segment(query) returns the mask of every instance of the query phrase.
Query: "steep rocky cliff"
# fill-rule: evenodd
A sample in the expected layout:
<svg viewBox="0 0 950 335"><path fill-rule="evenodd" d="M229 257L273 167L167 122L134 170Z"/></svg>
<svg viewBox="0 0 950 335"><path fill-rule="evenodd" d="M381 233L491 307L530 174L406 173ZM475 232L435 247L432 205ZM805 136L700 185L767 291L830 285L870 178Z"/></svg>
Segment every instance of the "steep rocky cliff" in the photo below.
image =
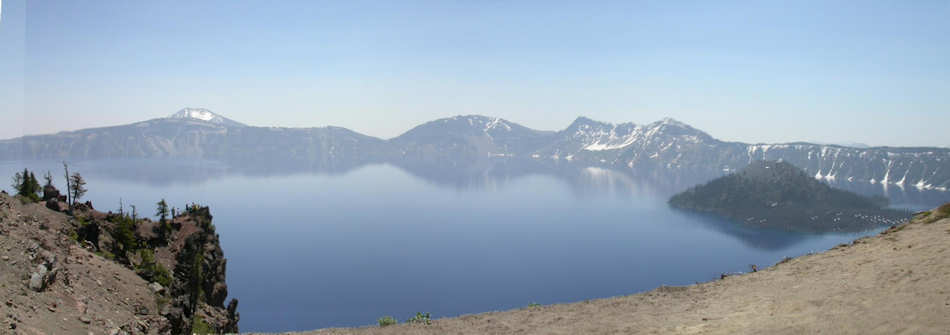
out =
<svg viewBox="0 0 950 335"><path fill-rule="evenodd" d="M3 298L2 333L47 334L174 334L238 332L237 299L232 299L227 305L226 263L208 208L194 205L166 221L159 222L138 218L136 213L95 211L90 204L75 205L72 210L58 198L38 203L0 192L0 294Z"/></svg>

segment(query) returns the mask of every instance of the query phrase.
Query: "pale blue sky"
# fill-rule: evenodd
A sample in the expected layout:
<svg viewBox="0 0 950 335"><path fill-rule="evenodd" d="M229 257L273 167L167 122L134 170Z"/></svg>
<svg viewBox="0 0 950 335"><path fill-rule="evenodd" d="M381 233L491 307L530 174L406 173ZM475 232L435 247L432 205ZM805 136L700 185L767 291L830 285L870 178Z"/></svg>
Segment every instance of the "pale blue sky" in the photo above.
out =
<svg viewBox="0 0 950 335"><path fill-rule="evenodd" d="M722 139L755 142L814 141L821 142L862 142L874 145L950 145L950 1L626 1L252 1L42 1L4 0L0 30L0 90L0 138L131 122L168 115L185 106L203 107L251 125L310 126L336 125L388 139L423 121L459 114L480 114L502 117L538 129L563 129L579 114L603 121L645 123L672 116Z"/></svg>

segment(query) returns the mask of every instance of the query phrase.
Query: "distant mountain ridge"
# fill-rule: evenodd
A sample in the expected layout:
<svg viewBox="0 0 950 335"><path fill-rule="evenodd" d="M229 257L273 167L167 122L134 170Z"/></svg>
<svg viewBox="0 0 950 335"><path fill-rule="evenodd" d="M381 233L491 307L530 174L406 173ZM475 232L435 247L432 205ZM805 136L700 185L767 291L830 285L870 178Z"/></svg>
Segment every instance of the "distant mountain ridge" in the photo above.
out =
<svg viewBox="0 0 950 335"><path fill-rule="evenodd" d="M259 127L249 126L200 108L186 108L168 117L117 126L0 140L0 160L23 159L184 158L218 159L233 162L250 159L284 161L318 169L343 170L368 163L387 162L403 166L438 166L447 168L478 165L493 159L519 159L536 161L541 164L574 164L623 170L639 175L673 179L688 176L700 180L709 180L740 169L757 160L781 160L799 167L817 179L900 188L946 191L950 188L950 149L933 147L913 148L874 147L862 148L807 143L753 144L721 141L700 130L670 118L647 124L622 123L612 124L579 117L562 131L535 130L504 119L475 115L449 117L421 124L390 140L385 140L337 127L301 128Z"/></svg>

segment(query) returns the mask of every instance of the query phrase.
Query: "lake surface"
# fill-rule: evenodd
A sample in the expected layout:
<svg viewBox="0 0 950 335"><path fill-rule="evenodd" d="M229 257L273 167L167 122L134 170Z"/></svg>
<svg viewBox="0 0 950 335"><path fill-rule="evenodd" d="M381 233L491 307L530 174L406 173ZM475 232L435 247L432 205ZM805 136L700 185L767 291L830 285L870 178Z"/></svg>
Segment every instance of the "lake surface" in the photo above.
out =
<svg viewBox="0 0 950 335"><path fill-rule="evenodd" d="M210 206L228 263L229 295L240 299L241 331L284 331L374 324L376 319L388 314L402 321L418 312L431 312L434 318L524 307L532 303L549 304L630 294L665 285L682 285L712 280L724 273L748 271L750 263L765 267L786 258L823 250L881 230L860 233L812 235L748 228L720 220L670 210L665 201L673 190L617 172L596 168L576 168L567 173L520 173L516 176L485 174L465 175L455 183L388 165L370 165L337 174L302 172L248 173L213 162L112 161L73 163L70 170L82 172L88 181L88 198L100 210L117 209L120 197L126 205L137 205L140 213L151 213L161 197L180 209L191 201ZM2 162L0 175L10 175L26 166L38 172L50 170L61 183L62 166L55 162ZM907 196L901 206L915 209L931 205L907 200ZM929 202L948 199L945 193L923 197Z"/></svg>

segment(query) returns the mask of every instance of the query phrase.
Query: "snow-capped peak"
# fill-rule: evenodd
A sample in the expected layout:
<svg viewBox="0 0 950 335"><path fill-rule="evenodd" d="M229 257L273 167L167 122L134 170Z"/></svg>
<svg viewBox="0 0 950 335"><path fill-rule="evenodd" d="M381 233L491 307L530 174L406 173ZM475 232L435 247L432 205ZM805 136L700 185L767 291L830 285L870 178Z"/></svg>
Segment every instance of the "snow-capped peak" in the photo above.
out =
<svg viewBox="0 0 950 335"><path fill-rule="evenodd" d="M635 143L648 143L655 140L661 134L689 143L696 143L712 138L707 135L690 127L686 124L671 118L667 118L642 126L631 123L616 124L599 122L580 116L568 129L572 137L584 145L583 149L589 151L597 151L614 150L626 148Z"/></svg>
<svg viewBox="0 0 950 335"><path fill-rule="evenodd" d="M223 118L207 109L199 108L185 108L170 116L170 118L189 119L196 119L204 121L214 122L214 120Z"/></svg>
<svg viewBox="0 0 950 335"><path fill-rule="evenodd" d="M228 125L243 125L239 123L214 113L207 109L201 108L193 108L187 107L168 117L171 119L183 119L198 120L217 124Z"/></svg>
<svg viewBox="0 0 950 335"><path fill-rule="evenodd" d="M670 117L666 117L655 123L653 124L660 125L670 125L685 128L692 128L686 124Z"/></svg>
<svg viewBox="0 0 950 335"><path fill-rule="evenodd" d="M442 119L442 123L447 123L451 120L457 122L461 120L474 129L481 128L485 133L496 129L502 129L506 131L512 131L512 126L508 121L497 117L491 117L479 115L460 115L450 118Z"/></svg>

